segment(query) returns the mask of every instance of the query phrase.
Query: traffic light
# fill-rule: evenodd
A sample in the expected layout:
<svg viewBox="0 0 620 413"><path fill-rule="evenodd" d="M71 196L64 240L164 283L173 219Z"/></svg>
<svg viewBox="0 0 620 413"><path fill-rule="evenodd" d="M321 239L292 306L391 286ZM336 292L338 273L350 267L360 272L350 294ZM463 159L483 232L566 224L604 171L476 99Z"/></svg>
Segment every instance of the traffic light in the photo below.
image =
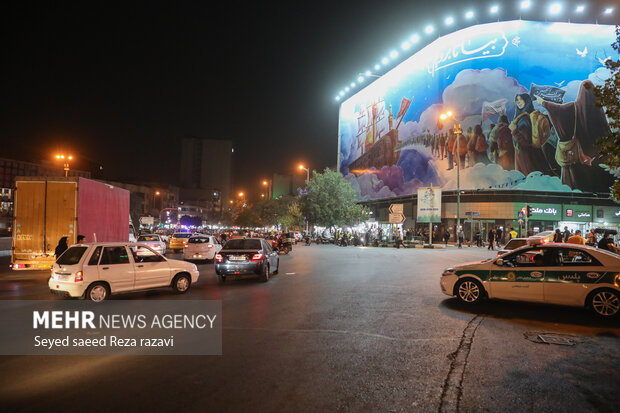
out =
<svg viewBox="0 0 620 413"><path fill-rule="evenodd" d="M532 209L528 204L527 209L527 216L529 219L532 215Z"/></svg>

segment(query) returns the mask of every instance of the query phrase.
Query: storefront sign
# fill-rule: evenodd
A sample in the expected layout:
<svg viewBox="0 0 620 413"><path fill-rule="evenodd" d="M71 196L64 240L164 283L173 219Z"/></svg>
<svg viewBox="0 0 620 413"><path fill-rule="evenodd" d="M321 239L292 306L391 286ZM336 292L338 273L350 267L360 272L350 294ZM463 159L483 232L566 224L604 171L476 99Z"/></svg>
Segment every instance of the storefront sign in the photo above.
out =
<svg viewBox="0 0 620 413"><path fill-rule="evenodd" d="M441 188L435 187L425 187L423 188L418 188L417 207L417 222L423 223L441 222L441 197L442 193Z"/></svg>
<svg viewBox="0 0 620 413"><path fill-rule="evenodd" d="M593 210L592 206L576 205L572 205L564 204L563 207L564 208L563 221L580 222L591 222L593 215Z"/></svg>
<svg viewBox="0 0 620 413"><path fill-rule="evenodd" d="M562 204L548 204L532 203L528 203L531 209L532 216L527 219L533 221L562 221ZM517 216L519 211L525 206L525 203L515 203L515 216Z"/></svg>
<svg viewBox="0 0 620 413"><path fill-rule="evenodd" d="M593 208L596 210L596 217L595 221L602 223L606 222L609 223L620 224L620 207L603 207L597 206Z"/></svg>

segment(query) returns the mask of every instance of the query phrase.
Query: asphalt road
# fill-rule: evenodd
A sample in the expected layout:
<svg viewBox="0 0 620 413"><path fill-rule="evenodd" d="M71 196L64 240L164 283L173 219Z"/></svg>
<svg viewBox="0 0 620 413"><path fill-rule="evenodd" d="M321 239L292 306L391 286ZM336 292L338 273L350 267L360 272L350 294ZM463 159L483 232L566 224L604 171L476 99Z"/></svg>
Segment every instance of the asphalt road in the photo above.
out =
<svg viewBox="0 0 620 413"><path fill-rule="evenodd" d="M212 264L201 265L201 278L183 298L223 300L223 356L0 356L0 405L4 411L232 411L406 411L500 411L504 412L553 411L619 411L620 403L620 321L599 321L580 308L493 301L471 309L442 294L438 282L442 269L452 264L493 256L487 249L449 247L445 250L336 247L335 246L296 246L291 255L281 257L281 271L267 283L245 280L217 285ZM45 272L12 272L0 271L0 299L58 299L47 292ZM525 339L526 332L570 334L578 343L573 346L538 344ZM167 290L120 295L117 299L168 299L177 297ZM7 259L0 259L1 268L7 268Z"/></svg>

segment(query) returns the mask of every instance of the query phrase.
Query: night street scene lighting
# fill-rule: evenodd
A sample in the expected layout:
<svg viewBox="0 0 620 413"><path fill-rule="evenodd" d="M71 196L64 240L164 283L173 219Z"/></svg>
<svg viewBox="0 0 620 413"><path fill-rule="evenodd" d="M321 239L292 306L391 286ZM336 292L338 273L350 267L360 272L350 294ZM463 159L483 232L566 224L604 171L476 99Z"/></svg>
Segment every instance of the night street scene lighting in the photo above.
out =
<svg viewBox="0 0 620 413"><path fill-rule="evenodd" d="M620 400L620 226L617 88L620 66L617 1L590 1L355 2L345 1L277 8L249 3L183 4L90 2L82 4L10 2L3 8L0 176L0 305L1 407L6 412L258 412L580 412L619 411ZM212 21L231 22L225 31Z"/></svg>

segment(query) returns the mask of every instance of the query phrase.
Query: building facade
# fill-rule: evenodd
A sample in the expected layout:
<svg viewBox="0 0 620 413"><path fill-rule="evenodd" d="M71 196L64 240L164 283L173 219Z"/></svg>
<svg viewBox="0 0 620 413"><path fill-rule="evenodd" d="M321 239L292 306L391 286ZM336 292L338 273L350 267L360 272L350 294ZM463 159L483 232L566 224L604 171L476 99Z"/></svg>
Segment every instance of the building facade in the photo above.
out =
<svg viewBox="0 0 620 413"><path fill-rule="evenodd" d="M525 228L518 220L521 209L527 205L533 209L526 228L535 232L567 227L572 230L619 229L620 207L609 199L609 189L615 178L601 161L596 141L610 132L609 122L602 108L597 106L594 87L603 83L611 74L602 62L609 57L615 60L619 57L610 47L615 40L614 26L606 25L540 22L518 20L475 25L438 38L365 87L343 99L339 111L338 169L356 190L359 200L371 210L377 225L389 225L388 207L392 204L403 204L406 227L429 227L426 223L418 226L416 214L418 188L439 187L443 191L441 221L433 224L440 232L447 230L454 235L459 220L468 237L479 231L484 235L490 227ZM586 53L606 49L604 58L595 59Z"/></svg>

